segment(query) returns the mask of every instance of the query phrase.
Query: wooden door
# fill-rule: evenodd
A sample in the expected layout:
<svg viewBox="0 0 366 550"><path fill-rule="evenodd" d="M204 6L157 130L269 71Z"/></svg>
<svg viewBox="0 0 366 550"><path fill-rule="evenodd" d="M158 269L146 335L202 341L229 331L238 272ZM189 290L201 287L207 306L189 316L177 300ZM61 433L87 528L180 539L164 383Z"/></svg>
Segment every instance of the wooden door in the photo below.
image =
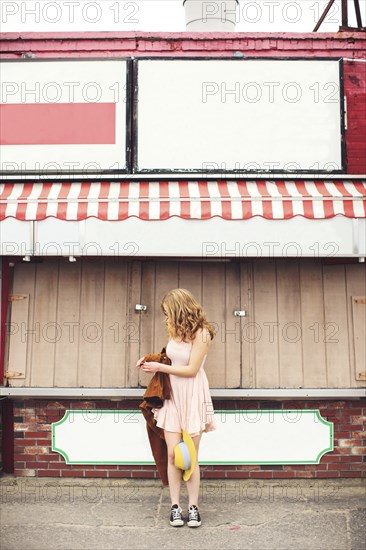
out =
<svg viewBox="0 0 366 550"><path fill-rule="evenodd" d="M135 347L136 357L140 357L148 353L157 352L168 343L168 337L166 333L164 317L160 308L161 300L168 291L174 288L185 288L192 292L201 304L210 322L215 326L216 334L210 347L210 351L205 364L205 368L211 388L231 388L240 387L241 383L242 362L241 317L234 317L234 310L240 310L242 298L240 288L240 264L235 262L224 262L206 263L198 261L186 261L145 261L141 266L141 290L139 303L147 307L146 311L137 314L139 329L139 345ZM146 386L151 377L140 371L139 378L139 385ZM134 296L138 296L139 292L135 291Z"/></svg>

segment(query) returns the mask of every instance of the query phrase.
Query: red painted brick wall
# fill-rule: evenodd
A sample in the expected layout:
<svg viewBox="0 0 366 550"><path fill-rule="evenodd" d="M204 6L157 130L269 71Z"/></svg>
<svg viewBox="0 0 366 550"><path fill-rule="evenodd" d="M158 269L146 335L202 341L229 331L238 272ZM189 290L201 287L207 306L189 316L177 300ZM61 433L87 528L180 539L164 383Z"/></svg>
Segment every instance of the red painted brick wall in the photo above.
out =
<svg viewBox="0 0 366 550"><path fill-rule="evenodd" d="M334 451L326 454L321 458L320 464L310 465L226 465L200 465L201 479L270 479L315 478L366 477L366 400L344 401L295 401L291 402L225 401L214 400L214 410L237 409L319 409L322 417L334 423ZM64 415L65 409L138 409L139 400L126 400L119 402L106 401L48 400L31 399L22 401L14 399L14 421L15 443L14 453L15 465L14 474L18 476L31 476L103 478L159 478L155 467L148 465L133 466L125 465L67 465L61 455L51 450L51 423L60 420ZM201 445L205 446L205 439L210 437L210 433L202 435ZM147 434L145 443L149 446Z"/></svg>
<svg viewBox="0 0 366 550"><path fill-rule="evenodd" d="M39 57L58 57L169 56L214 56L231 57L237 50L247 56L284 57L334 57L354 59L366 59L366 32L310 33L209 33L128 33L100 32L96 33L3 33L0 37L0 49L6 58L19 58L25 53L32 53ZM366 174L366 63L344 61L344 90L347 98L348 118L348 128L346 132L347 174Z"/></svg>
<svg viewBox="0 0 366 550"><path fill-rule="evenodd" d="M347 101L347 105L348 117L347 115L348 126L346 132L347 168L347 172L351 174L366 174L366 63L361 63L345 62L344 69L344 88ZM357 70L355 70L355 65L358 65Z"/></svg>

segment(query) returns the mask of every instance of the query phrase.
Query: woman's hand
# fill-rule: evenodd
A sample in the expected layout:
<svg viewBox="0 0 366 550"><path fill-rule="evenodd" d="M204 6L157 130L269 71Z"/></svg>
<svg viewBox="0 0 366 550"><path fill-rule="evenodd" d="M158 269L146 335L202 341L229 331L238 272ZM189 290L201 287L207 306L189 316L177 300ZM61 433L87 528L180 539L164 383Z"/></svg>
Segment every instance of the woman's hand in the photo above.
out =
<svg viewBox="0 0 366 550"><path fill-rule="evenodd" d="M144 372L153 374L162 370L162 366L163 368L165 366L161 363L153 361L149 362L145 362L142 364L142 368Z"/></svg>
<svg viewBox="0 0 366 550"><path fill-rule="evenodd" d="M143 357L139 359L135 366L137 367L135 368L141 368L142 364L143 365L145 361L145 357Z"/></svg>

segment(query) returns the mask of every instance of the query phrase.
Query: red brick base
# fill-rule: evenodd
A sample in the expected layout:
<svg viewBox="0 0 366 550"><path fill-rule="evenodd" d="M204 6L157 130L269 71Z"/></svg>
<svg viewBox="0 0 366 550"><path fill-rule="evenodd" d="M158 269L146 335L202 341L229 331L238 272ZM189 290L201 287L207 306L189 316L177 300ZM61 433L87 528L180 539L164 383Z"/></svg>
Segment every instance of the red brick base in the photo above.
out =
<svg viewBox="0 0 366 550"><path fill-rule="evenodd" d="M268 479L366 477L366 433L365 429L366 411L366 399L342 401L285 401L281 402L213 400L215 410L238 409L319 409L322 417L334 423L334 451L324 455L319 464L309 465L226 465L200 465L201 479ZM27 399L28 400L14 400L14 472L5 472L20 476L31 476L101 478L159 478L156 467L147 465L67 465L60 454L51 450L51 423L58 421L64 416L65 409L137 409L141 400L105 401Z"/></svg>

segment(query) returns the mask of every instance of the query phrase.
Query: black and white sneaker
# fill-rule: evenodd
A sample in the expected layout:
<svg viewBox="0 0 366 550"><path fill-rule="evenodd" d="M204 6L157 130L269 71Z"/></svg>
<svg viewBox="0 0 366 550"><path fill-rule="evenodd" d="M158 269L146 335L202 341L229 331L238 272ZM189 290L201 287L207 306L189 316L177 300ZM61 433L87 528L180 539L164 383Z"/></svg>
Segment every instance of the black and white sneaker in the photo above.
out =
<svg viewBox="0 0 366 550"><path fill-rule="evenodd" d="M201 525L201 519L200 514L196 505L191 505L188 510L188 518L187 525L190 527L197 527Z"/></svg>
<svg viewBox="0 0 366 550"><path fill-rule="evenodd" d="M175 527L179 527L184 525L184 521L182 518L182 509L178 504L174 504L171 508L170 519L170 525Z"/></svg>

